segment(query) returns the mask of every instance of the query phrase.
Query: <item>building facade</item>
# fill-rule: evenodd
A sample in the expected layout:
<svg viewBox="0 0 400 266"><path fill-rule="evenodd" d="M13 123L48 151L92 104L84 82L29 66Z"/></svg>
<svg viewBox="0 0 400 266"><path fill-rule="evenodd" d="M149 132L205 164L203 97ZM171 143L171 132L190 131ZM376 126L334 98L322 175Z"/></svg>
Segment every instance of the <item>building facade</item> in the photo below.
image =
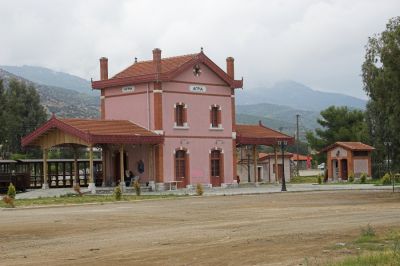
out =
<svg viewBox="0 0 400 266"><path fill-rule="evenodd" d="M237 125L235 121L235 90L243 87L243 79L236 81L234 71L234 60L231 56L226 59L226 71L223 70L204 54L203 49L198 53L174 57L162 58L161 50L156 48L152 54L152 60L135 62L130 66L113 76L108 77L108 59L104 57L100 58L100 80L92 82L92 88L101 91L101 119L59 119L54 116L47 122L22 140L22 146L40 146L43 150L43 168L47 169L47 150L53 146L86 147L92 152L94 146L102 150L102 186L130 185L134 179L160 190L172 185L181 188L190 187L198 183L212 187L227 186L237 182L237 150L245 147L252 152L253 158L258 158L256 145L276 146L278 142L293 143L293 138L264 126L260 123L256 125ZM91 166L89 186L95 192L95 185ZM44 170L43 187L48 186L48 173Z"/></svg>

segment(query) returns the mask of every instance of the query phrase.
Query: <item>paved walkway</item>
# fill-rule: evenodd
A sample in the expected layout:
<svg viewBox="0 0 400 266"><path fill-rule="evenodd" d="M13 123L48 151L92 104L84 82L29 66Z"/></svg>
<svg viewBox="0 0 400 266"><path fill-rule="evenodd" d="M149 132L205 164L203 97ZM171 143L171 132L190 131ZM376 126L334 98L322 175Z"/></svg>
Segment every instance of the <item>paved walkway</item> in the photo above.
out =
<svg viewBox="0 0 400 266"><path fill-rule="evenodd" d="M338 184L331 185L303 184L287 184L287 192L321 191L348 190L391 190L392 186L376 186L372 184L352 184L350 185L346 184L342 185ZM261 185L257 187L241 186L237 188L220 188L204 189L204 195L208 196L215 195L232 195L253 194L274 193L281 192L281 186L276 184L270 184L266 185ZM43 190L44 189L39 189L31 190L24 193L17 194L17 199L30 199L44 197L59 197L71 193L75 193L72 188L56 188ZM196 193L195 189L181 189L177 190L156 192L142 192L142 195L163 195L168 194L183 195L187 194L191 195L195 195ZM98 194L106 195L107 194L112 194L113 188L108 187L106 188L100 187L102 188L97 188ZM133 189L128 189L127 194L134 194ZM396 191L400 191L400 187L396 186Z"/></svg>

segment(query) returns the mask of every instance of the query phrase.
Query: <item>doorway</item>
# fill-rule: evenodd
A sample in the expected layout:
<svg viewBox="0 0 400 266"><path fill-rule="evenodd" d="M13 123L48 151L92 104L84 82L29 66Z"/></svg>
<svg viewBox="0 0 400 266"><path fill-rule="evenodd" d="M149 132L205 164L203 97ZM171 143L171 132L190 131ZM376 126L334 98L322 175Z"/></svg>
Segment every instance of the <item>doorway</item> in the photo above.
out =
<svg viewBox="0 0 400 266"><path fill-rule="evenodd" d="M341 176L340 176L343 180L347 180L348 178L348 172L347 159L342 159L341 162Z"/></svg>

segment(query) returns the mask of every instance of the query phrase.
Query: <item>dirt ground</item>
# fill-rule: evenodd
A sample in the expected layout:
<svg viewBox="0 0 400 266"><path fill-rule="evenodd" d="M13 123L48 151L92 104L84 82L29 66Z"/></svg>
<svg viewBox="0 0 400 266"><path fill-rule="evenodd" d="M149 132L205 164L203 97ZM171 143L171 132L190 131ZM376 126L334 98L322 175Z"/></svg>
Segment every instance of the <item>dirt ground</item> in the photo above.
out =
<svg viewBox="0 0 400 266"><path fill-rule="evenodd" d="M330 192L312 192L254 195L197 197L112 204L17 210L0 210L0 265L191 265L304 265L305 261L312 262L326 262L345 255L331 248L335 243L350 241L359 235L360 227L370 224L379 231L400 227L400 193L369 191L334 191Z"/></svg>

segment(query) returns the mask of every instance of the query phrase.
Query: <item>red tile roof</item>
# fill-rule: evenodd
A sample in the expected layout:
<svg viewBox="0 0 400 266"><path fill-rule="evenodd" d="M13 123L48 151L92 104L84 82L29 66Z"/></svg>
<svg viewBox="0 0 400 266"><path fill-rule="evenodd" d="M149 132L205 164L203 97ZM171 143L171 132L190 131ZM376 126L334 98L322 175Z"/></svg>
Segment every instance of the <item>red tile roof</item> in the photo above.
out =
<svg viewBox="0 0 400 266"><path fill-rule="evenodd" d="M93 135L123 135L146 136L158 136L154 133L127 120L106 120L84 119L58 119L61 121L81 131L86 132Z"/></svg>
<svg viewBox="0 0 400 266"><path fill-rule="evenodd" d="M375 148L369 145L365 144L361 142L335 142L335 143L327 147L320 151L320 152L324 152L334 148L334 147L339 146L340 146L349 150L356 151L371 151L375 149Z"/></svg>
<svg viewBox="0 0 400 266"><path fill-rule="evenodd" d="M264 126L260 123L259 125L243 125L237 124L236 127L237 143L245 145L276 145L278 141L286 141L290 144L294 143L294 138L292 137L272 129L268 128Z"/></svg>
<svg viewBox="0 0 400 266"><path fill-rule="evenodd" d="M155 73L155 69L154 64L152 60L144 61L137 62L127 68L114 76L113 78L122 78L153 74ZM167 73L173 71L177 69L186 63L197 58L200 54L191 54L187 55L165 58L161 59L161 73Z"/></svg>
<svg viewBox="0 0 400 266"><path fill-rule="evenodd" d="M155 144L163 142L163 137L131 122L127 120L105 120L83 119L58 119L54 116L40 127L30 134L24 137L21 142L22 146L33 146L37 145L36 141L43 135L55 128L66 133L77 137L90 144L105 144L109 143L122 144Z"/></svg>
<svg viewBox="0 0 400 266"><path fill-rule="evenodd" d="M210 68L210 69L232 88L243 88L243 80L234 80L223 70L210 59L202 52L198 53L166 58L161 58L161 72L156 74L156 68L153 60L137 62L127 68L109 79L105 80L92 81L92 89L104 89L112 87L131 85L140 83L155 82L166 82L170 81L185 70L192 67L196 64L203 64Z"/></svg>

